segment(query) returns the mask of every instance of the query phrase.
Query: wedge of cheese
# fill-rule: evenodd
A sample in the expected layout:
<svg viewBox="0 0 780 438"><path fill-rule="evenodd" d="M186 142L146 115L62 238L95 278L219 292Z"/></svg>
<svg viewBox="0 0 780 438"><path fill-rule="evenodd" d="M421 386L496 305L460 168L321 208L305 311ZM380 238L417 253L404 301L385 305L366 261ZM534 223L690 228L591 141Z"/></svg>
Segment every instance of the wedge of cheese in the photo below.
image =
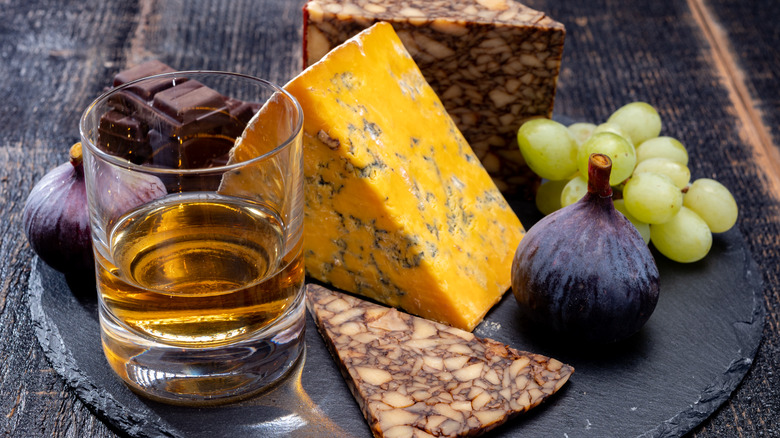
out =
<svg viewBox="0 0 780 438"><path fill-rule="evenodd" d="M478 338L471 333L422 319L312 284L307 286L307 305L327 346L337 362L375 437L402 437L475 436L499 426L513 416L537 406L563 386L574 371L572 367L552 358L537 354L517 350L490 339Z"/></svg>
<svg viewBox="0 0 780 438"><path fill-rule="evenodd" d="M449 116L390 25L379 22L336 48L287 84L284 88L299 100L304 112L304 168L305 180L304 253L308 275L347 291L360 294L417 315L471 331L509 288L512 256L524 233L522 225Z"/></svg>

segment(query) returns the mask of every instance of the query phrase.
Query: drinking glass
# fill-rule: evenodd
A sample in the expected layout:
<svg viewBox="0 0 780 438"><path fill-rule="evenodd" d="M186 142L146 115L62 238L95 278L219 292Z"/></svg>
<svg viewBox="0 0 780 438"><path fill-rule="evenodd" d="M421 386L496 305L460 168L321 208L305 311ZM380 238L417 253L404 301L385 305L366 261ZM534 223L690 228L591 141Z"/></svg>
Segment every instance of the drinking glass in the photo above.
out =
<svg viewBox="0 0 780 438"><path fill-rule="evenodd" d="M102 345L109 365L132 390L155 400L180 404L204 404L229 401L251 396L281 378L300 357L303 347L304 317L304 268L302 258L303 176L302 147L302 111L297 101L280 87L261 79L235 73L195 71L156 75L116 86L95 100L85 111L80 122L87 196L95 259Z"/></svg>

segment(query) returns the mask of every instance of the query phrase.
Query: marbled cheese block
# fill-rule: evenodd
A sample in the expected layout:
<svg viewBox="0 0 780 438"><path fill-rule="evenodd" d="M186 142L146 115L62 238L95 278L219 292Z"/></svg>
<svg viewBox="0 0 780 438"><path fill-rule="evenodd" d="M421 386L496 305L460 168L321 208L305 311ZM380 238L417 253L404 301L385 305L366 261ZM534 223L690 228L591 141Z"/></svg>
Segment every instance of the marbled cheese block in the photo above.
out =
<svg viewBox="0 0 780 438"><path fill-rule="evenodd" d="M306 274L347 291L360 294L417 315L471 331L509 288L512 257L524 233L522 225L453 122L388 23L378 23L338 47L284 86L299 101L304 111L305 202L304 231Z"/></svg>
<svg viewBox="0 0 780 438"><path fill-rule="evenodd" d="M513 416L537 406L563 386L574 371L572 367L549 357L517 350L490 339L476 337L471 333L422 319L311 284L307 288L307 305L327 346L336 360L375 437L436 437L475 436L503 424Z"/></svg>
<svg viewBox="0 0 780 438"><path fill-rule="evenodd" d="M304 65L310 65L330 50L363 29L378 21L390 22L427 79L486 168L504 193L527 191L534 176L526 166L518 150L515 134L524 120L536 116L551 117L563 50L565 27L544 14L512 0L432 0L424 1L396 0L310 0L304 7Z"/></svg>

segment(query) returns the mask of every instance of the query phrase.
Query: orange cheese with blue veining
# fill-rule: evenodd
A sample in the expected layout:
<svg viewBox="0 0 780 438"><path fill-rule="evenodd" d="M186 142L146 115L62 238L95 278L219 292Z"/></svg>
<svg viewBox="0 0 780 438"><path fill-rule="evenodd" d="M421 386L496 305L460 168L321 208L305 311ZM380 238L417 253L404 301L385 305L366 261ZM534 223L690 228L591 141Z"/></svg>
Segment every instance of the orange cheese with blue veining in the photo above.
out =
<svg viewBox="0 0 780 438"><path fill-rule="evenodd" d="M471 331L509 288L512 256L524 233L522 225L473 152L389 24L379 22L339 46L284 86L298 100L304 111L305 207L304 234L307 275L340 288L420 316Z"/></svg>

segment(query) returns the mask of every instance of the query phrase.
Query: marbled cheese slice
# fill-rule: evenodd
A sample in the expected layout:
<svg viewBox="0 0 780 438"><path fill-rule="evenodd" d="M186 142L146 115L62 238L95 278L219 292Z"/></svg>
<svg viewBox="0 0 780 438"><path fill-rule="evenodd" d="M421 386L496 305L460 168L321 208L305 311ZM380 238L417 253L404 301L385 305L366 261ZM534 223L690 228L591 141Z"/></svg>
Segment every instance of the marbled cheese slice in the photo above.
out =
<svg viewBox="0 0 780 438"><path fill-rule="evenodd" d="M512 256L525 230L473 152L389 24L378 23L339 46L284 87L298 99L304 111L305 239L306 274L346 291L361 294L417 315L471 331L509 287Z"/></svg>
<svg viewBox="0 0 780 438"><path fill-rule="evenodd" d="M514 415L535 407L563 386L574 370L556 359L513 349L493 340L477 338L471 333L406 314L310 283L307 287L307 303L319 330L339 366L375 437L474 436L502 424Z"/></svg>

